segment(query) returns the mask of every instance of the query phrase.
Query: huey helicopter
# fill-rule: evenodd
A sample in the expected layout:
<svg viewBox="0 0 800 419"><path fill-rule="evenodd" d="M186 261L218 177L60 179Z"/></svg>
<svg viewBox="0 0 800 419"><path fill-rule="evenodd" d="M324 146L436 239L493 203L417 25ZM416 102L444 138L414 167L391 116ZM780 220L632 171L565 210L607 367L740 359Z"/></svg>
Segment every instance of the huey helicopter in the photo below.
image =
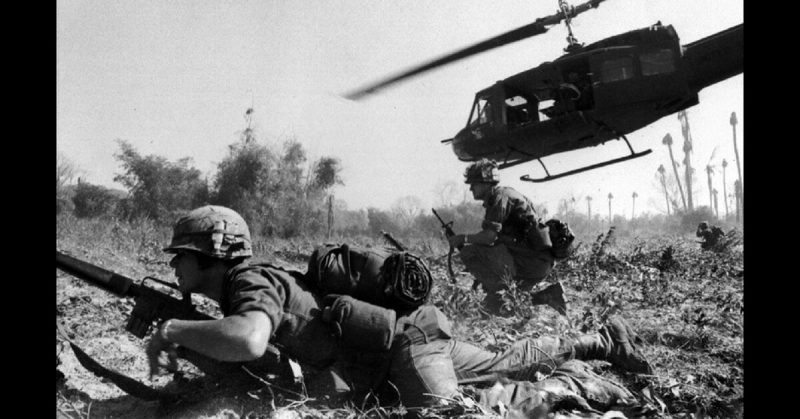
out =
<svg viewBox="0 0 800 419"><path fill-rule="evenodd" d="M604 0L592 0L574 7L559 0L559 11L526 25L421 65L394 76L347 94L348 99L357 100L397 82L466 57L546 32L548 27L564 21L568 31L566 54L550 62L546 62L500 81L476 93L467 124L454 137L441 142L450 143L460 161L470 162L485 158L497 160L500 170L537 159L546 173L545 177L535 179L525 174L521 181L543 182L644 156L653 150L634 152L626 135L669 115L699 103L698 92L704 88L743 72L743 23L686 45L681 45L677 33L671 25L664 26L659 22L651 26L615 35L587 45L579 44L571 31L570 20L579 14L599 6ZM549 171L540 158L554 154L602 144L612 139L624 139L630 151L629 155L553 175Z"/></svg>

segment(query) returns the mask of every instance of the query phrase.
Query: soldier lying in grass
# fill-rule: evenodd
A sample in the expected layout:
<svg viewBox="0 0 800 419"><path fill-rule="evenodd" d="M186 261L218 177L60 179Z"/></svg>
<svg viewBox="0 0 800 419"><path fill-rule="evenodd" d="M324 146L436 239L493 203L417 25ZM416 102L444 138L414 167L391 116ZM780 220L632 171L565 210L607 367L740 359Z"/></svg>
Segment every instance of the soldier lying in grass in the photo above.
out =
<svg viewBox="0 0 800 419"><path fill-rule="evenodd" d="M452 338L449 322L441 311L426 303L432 279L422 259L405 252L388 252L344 246L324 246L314 250L307 275L265 264L250 264L252 253L248 225L236 212L220 206L205 206L191 212L176 223L171 242L165 251L175 254L171 262L181 291L202 293L218 303L224 315L223 319L202 321L170 319L162 323L146 346L152 374L175 367L178 346L186 347L218 361L239 362L253 361L265 355L270 344L303 366L307 391L318 398L362 400L371 391L382 404L402 403L407 408L433 406L459 393L458 381L493 373L506 378L504 386L482 390L481 399L490 404L501 400L506 406L530 411L569 394L583 402L584 407L604 408L615 402L633 401L633 396L624 388L591 372L581 360L602 359L629 372L650 373L652 369L635 344L636 335L621 318L613 318L596 333L571 338L544 336L518 342L502 353L492 352ZM552 374L546 379L532 383L537 371Z"/></svg>

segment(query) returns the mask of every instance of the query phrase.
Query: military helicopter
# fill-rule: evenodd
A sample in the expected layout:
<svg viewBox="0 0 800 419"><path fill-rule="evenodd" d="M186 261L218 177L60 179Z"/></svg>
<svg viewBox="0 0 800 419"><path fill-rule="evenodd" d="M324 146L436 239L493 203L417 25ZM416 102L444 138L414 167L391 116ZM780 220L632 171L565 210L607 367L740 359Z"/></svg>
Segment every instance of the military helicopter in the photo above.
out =
<svg viewBox="0 0 800 419"><path fill-rule="evenodd" d="M476 93L467 123L454 137L441 142L451 143L458 160L470 162L485 158L497 160L500 170L538 159L546 174L543 178L520 177L524 181L543 182L644 156L653 150L635 152L625 136L664 117L699 103L698 92L704 88L743 72L743 23L686 45L681 45L674 27L660 23L612 36L587 45L578 43L570 26L571 19L579 14L597 7L605 0L592 0L574 7L559 0L559 11L529 24L460 50L347 94L347 98L357 100L400 81L469 56L546 32L548 27L564 21L568 30L566 54L558 58L499 81ZM624 139L630 151L628 155L557 174L551 175L541 159L546 156L602 144L613 139Z"/></svg>

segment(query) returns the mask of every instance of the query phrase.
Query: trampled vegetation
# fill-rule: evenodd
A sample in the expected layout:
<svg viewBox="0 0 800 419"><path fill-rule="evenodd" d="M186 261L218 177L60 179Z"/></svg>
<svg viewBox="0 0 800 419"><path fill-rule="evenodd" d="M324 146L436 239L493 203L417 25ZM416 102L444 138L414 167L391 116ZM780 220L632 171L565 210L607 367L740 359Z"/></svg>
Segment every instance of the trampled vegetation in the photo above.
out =
<svg viewBox="0 0 800 419"><path fill-rule="evenodd" d="M568 320L546 306L528 306L525 298L512 287L505 298L514 315L508 318L486 318L476 310L483 292L471 290L471 276L461 273L455 286L446 278L446 245L433 224L429 237L395 234L401 242L426 259L437 282L431 301L452 319L455 336L498 351L520 339L541 334L577 334L598 329L602 317L613 309L623 315L646 341L644 351L656 370L652 376L632 376L612 369L606 362L591 362L600 374L622 382L637 395L640 405L625 414L629 417L639 416L673 418L742 417L744 401L743 328L743 237L741 232L712 251L701 251L692 230L671 234L647 234L670 221L678 228L680 219L658 223L621 226L615 229L581 228L574 256L558 265L547 281L562 280L570 300ZM60 342L57 346L57 410L63 417L189 417L230 418L238 417L323 418L386 417L405 412L400 408L374 408L368 404L334 405L301 397L302 389L282 387L271 381L250 380L243 388L215 387L189 371L183 378L199 389L196 398L169 405L140 401L86 371L77 362L69 347ZM149 381L143 344L123 329L133 302L116 298L57 270L57 317L85 350L103 364L153 386L167 386L172 377L166 376ZM57 217L57 249L138 280L149 274L166 280L173 277L161 248L169 240L169 226L147 219L79 218L66 211ZM344 241L373 246L387 245L379 235L367 234L347 238L316 236L284 239L257 237L256 257L290 268L305 270L305 260L315 245L323 241ZM426 416L453 417L500 417L509 412L482 408L470 401L471 387L464 387L465 398L451 401L447 407L421 412ZM210 303L200 297L201 307L218 314ZM457 226L476 226L472 220L458 219Z"/></svg>

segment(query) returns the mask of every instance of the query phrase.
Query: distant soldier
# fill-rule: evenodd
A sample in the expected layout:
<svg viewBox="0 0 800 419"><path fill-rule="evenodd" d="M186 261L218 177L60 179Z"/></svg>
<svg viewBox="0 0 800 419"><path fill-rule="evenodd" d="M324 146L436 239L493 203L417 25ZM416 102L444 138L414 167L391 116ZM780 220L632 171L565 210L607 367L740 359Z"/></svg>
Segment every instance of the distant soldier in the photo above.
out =
<svg viewBox="0 0 800 419"><path fill-rule="evenodd" d="M547 225L543 224L529 199L512 188L500 186L497 165L494 161L482 159L466 168L465 177L475 200L482 201L486 209L481 231L473 234L457 234L449 237L450 246L461 248L460 256L467 269L488 294L483 302L485 310L500 315L502 306L501 291L505 289L503 278L507 276L518 282L520 290L529 291L549 274L555 263L555 259L568 256L573 237L566 224L553 220ZM566 314L566 302L561 283L556 283L542 291L532 294L532 304L548 304L562 314ZM554 249L554 241L559 244Z"/></svg>
<svg viewBox="0 0 800 419"><path fill-rule="evenodd" d="M218 302L225 318L200 321L169 319L161 324L148 342L147 351L152 373L175 368L178 347L185 347L218 361L233 363L253 361L265 356L270 343L301 365L309 394L364 401L368 391L377 393L382 404L398 398L408 408L434 405L459 394L458 381L497 375L520 381L506 382L502 387L482 390L481 398L488 405L498 402L528 412L551 405L567 396L579 401L581 406L609 406L618 401L633 401L633 395L623 387L596 374L582 360L600 359L629 372L652 374L652 369L636 344L642 341L621 317L612 317L597 332L573 337L543 336L522 340L499 354L453 338L449 321L434 305L424 305L428 289L407 299L402 290L432 281L422 259L403 252L374 252L360 247L324 246L317 248L309 263L310 275L247 261L252 255L248 226L238 214L227 208L207 205L190 212L175 224L172 241L164 251L176 254L171 261L181 292L199 292ZM550 378L534 383L537 371L551 374ZM382 285L369 290L349 280ZM351 293L377 299L374 304L347 294ZM382 300L388 307L377 306Z"/></svg>
<svg viewBox="0 0 800 419"><path fill-rule="evenodd" d="M711 250L718 244L721 237L726 236L722 229L716 226L709 226L708 222L704 221L699 224L696 232L696 236L704 240L700 242L702 250Z"/></svg>

